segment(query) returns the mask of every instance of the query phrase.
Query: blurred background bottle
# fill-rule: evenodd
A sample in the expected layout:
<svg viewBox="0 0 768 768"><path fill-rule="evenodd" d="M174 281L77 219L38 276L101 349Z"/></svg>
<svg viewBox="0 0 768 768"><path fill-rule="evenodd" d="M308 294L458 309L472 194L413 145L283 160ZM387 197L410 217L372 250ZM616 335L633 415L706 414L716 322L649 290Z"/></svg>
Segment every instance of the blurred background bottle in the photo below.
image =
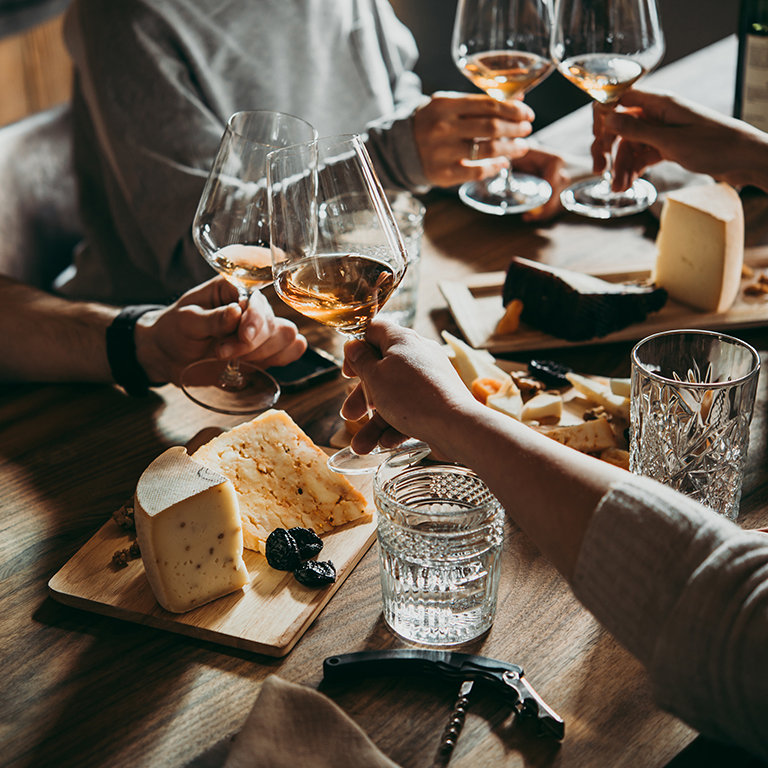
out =
<svg viewBox="0 0 768 768"><path fill-rule="evenodd" d="M768 0L742 0L740 14L738 33L739 37L739 52L734 109L734 116L744 120L764 131L768 131Z"/></svg>

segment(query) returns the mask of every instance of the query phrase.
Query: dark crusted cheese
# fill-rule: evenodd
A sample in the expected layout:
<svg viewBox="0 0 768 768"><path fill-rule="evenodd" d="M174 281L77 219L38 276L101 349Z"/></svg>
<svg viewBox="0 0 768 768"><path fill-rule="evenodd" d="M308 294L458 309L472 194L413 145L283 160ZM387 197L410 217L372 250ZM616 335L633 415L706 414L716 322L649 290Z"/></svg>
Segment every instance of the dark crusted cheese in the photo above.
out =
<svg viewBox="0 0 768 768"><path fill-rule="evenodd" d="M612 283L590 275L549 266L515 257L509 267L503 289L504 307L516 298L523 302L522 321L531 327L545 332L553 336L571 341L582 341L601 337L646 319L649 313L657 311L666 303L667 295L665 290L652 285Z"/></svg>

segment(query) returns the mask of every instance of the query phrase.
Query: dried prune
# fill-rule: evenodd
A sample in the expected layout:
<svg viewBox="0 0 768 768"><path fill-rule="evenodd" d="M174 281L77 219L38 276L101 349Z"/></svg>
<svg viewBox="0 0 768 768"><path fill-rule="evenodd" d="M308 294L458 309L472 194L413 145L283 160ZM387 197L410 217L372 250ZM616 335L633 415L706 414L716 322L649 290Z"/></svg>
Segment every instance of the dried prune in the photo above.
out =
<svg viewBox="0 0 768 768"><path fill-rule="evenodd" d="M292 571L299 567L301 563L299 548L294 537L285 529L279 528L272 531L269 535L266 541L265 552L268 564L273 568L286 571Z"/></svg>
<svg viewBox="0 0 768 768"><path fill-rule="evenodd" d="M336 578L336 573L334 565L331 561L319 561L309 560L303 564L294 571L294 575L298 582L309 587L321 587L335 582Z"/></svg>
<svg viewBox="0 0 768 768"><path fill-rule="evenodd" d="M319 536L311 529L299 527L295 527L287 530L292 535L297 544L299 551L299 557L302 562L310 559L318 555L323 547L323 543Z"/></svg>
<svg viewBox="0 0 768 768"><path fill-rule="evenodd" d="M557 387L569 386L570 383L564 374L568 373L573 373L573 369L569 367L550 360L531 360L528 364L529 373L548 386Z"/></svg>

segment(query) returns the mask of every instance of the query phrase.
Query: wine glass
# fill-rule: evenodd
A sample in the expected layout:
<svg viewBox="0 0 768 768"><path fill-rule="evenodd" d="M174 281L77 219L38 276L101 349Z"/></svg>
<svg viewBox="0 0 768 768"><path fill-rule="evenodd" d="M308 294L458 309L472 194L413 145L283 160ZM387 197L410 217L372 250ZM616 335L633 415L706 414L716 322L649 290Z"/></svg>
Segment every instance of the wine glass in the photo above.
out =
<svg viewBox="0 0 768 768"><path fill-rule="evenodd" d="M363 339L369 323L395 290L405 274L407 263L407 252L385 193L380 184L362 140L356 134L323 138L306 144L273 151L268 156L269 210L274 285L277 294L285 303L302 314L338 330L350 339ZM378 448L370 454L360 456L347 447L330 457L329 464L332 470L348 474L360 474L374 471L391 452ZM413 462L430 452L424 443L411 440L407 446L395 450L405 455L412 450ZM378 226L371 226L372 218Z"/></svg>
<svg viewBox="0 0 768 768"><path fill-rule="evenodd" d="M560 72L569 80L591 96L596 102L613 107L624 92L659 64L664 54L664 39L660 24L656 0L557 0L550 52ZM594 177L578 182L562 192L560 200L566 209L593 218L605 219L633 214L646 209L656 200L657 192L653 185L645 179L638 179L627 191L612 192L612 151L606 155L606 169L601 177Z"/></svg>
<svg viewBox="0 0 768 768"><path fill-rule="evenodd" d="M459 0L453 32L452 55L459 70L476 86L498 101L522 98L523 94L548 76L554 68L549 56L551 14L548 0ZM483 212L500 215L518 213L541 206L549 200L552 194L551 186L543 179L531 175L511 173L511 164L492 179L465 183L460 187L459 195L465 204ZM474 143L483 142L483 137L477 137Z"/></svg>
<svg viewBox="0 0 768 768"><path fill-rule="evenodd" d="M197 209L192 226L194 240L202 255L215 270L224 275L238 290L241 305L246 307L254 291L272 283L266 175L266 157L272 149L311 140L318 135L310 124L294 116L272 111L244 111L233 114L229 119ZM279 386L272 376L251 363L237 359L227 362L216 359L205 359L189 365L182 373L181 388L194 402L216 412L231 414L254 414L272 407L279 397Z"/></svg>

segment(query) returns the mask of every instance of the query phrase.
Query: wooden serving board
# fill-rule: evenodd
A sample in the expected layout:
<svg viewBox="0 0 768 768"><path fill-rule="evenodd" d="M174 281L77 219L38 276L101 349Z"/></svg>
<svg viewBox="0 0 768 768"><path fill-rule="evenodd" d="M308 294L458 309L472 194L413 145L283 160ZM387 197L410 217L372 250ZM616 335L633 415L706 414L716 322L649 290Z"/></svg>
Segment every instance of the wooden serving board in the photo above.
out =
<svg viewBox="0 0 768 768"><path fill-rule="evenodd" d="M113 552L128 547L135 536L123 530L111 518L66 564L48 583L51 596L63 604L189 636L271 656L282 657L291 650L369 548L376 536L376 520L372 494L372 477L365 475L349 479L367 497L369 517L342 526L322 536L324 547L318 559L333 561L337 572L337 582L323 589L310 589L299 584L291 573L271 569L263 555L245 549L244 557L252 582L243 589L183 614L167 613L157 602L147 580L141 559L130 560L125 568L118 568L111 563Z"/></svg>
<svg viewBox="0 0 768 768"><path fill-rule="evenodd" d="M440 282L440 289L463 335L471 346L497 353L581 346L622 341L634 341L662 331L685 328L725 331L768 324L768 295L747 296L742 289L754 279L743 279L740 293L731 309L724 313L707 313L694 310L670 299L660 311L649 315L646 320L605 336L577 342L557 338L522 323L514 334L496 335L495 329L504 312L501 295L506 272L501 271L475 275L463 282L447 281ZM650 273L646 271L590 272L610 282L627 282L647 279ZM768 254L765 247L745 250L745 263L756 270L768 267Z"/></svg>

